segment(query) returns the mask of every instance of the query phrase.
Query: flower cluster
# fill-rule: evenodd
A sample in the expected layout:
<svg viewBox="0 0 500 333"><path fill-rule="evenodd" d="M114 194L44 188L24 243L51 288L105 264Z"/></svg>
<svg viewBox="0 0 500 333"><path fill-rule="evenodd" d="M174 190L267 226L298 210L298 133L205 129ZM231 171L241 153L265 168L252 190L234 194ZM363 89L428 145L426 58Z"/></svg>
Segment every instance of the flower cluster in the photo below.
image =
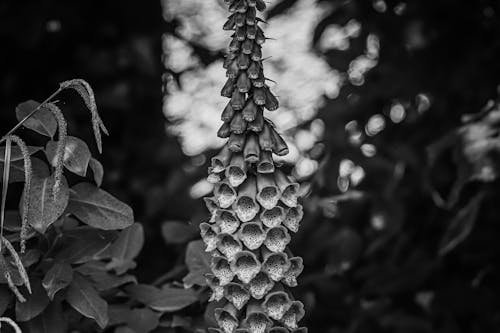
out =
<svg viewBox="0 0 500 333"><path fill-rule="evenodd" d="M218 155L212 158L208 180L215 184L213 197L204 198L212 217L208 223L202 223L199 228L207 250L212 253L211 273L207 278L212 291L211 300L220 305L215 311L215 318L219 327L209 329L210 332L229 333L259 333L306 332L307 328L299 328L298 323L304 315L304 305L299 301L294 300L287 288L297 286L297 278L303 269L302 258L293 256L287 247L291 238L290 233L297 232L303 213L302 206L298 203L299 187L273 160L273 154L281 156L288 154L288 147L273 125L264 115L264 109L275 111L280 103L270 90L264 73L261 46L267 40L258 24L263 21L257 17L257 12L267 8L263 0L225 0L231 14L222 28L234 31L224 64L227 80L220 94L231 99L220 116L223 122L217 136L229 139Z"/></svg>

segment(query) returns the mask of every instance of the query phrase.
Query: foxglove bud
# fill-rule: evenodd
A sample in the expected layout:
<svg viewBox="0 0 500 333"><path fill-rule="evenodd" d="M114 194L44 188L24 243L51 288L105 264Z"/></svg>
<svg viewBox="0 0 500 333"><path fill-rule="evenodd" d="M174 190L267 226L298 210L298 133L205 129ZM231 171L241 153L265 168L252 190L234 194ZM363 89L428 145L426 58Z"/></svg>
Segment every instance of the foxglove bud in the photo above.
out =
<svg viewBox="0 0 500 333"><path fill-rule="evenodd" d="M229 17L228 19L223 26L223 30L232 30L234 28L235 24L235 14L234 14L230 16Z"/></svg>
<svg viewBox="0 0 500 333"><path fill-rule="evenodd" d="M250 89L252 84L250 79L248 77L247 73L244 71L242 71L239 76L236 85L237 87L240 92L245 93L249 92ZM250 121L253 120L252 118Z"/></svg>
<svg viewBox="0 0 500 333"><path fill-rule="evenodd" d="M229 45L229 49L231 52L235 52L239 50L241 46L241 42L239 41L235 38L233 38L230 43Z"/></svg>
<svg viewBox="0 0 500 333"><path fill-rule="evenodd" d="M216 156L212 157L211 162L212 171L218 173L224 171L229 163L229 162L231 158L231 152L228 148L226 144L222 149Z"/></svg>
<svg viewBox="0 0 500 333"><path fill-rule="evenodd" d="M260 132L263 130L265 121L264 123L263 113L262 109L260 109L258 108L256 116L254 120L249 123L248 122L247 128L248 130L256 132Z"/></svg>
<svg viewBox="0 0 500 333"><path fill-rule="evenodd" d="M287 145L283 138L277 133L275 129L271 127L272 145L272 151L279 156L283 156L288 154L289 150Z"/></svg>
<svg viewBox="0 0 500 333"><path fill-rule="evenodd" d="M249 25L246 30L246 34L248 39L253 40L256 38L257 30L258 28L254 25Z"/></svg>
<svg viewBox="0 0 500 333"><path fill-rule="evenodd" d="M255 7L249 7L246 13L246 24L249 25L255 25L256 21L256 11Z"/></svg>
<svg viewBox="0 0 500 333"><path fill-rule="evenodd" d="M230 98L232 95L235 88L235 80L233 79L228 79L223 87L221 91L221 96Z"/></svg>
<svg viewBox="0 0 500 333"><path fill-rule="evenodd" d="M252 40L248 39L244 41L242 45L242 52L247 55L251 55L253 51L254 46L254 42Z"/></svg>
<svg viewBox="0 0 500 333"><path fill-rule="evenodd" d="M257 29L255 38L255 42L260 45L264 44L266 39L262 30L258 26Z"/></svg>
<svg viewBox="0 0 500 333"><path fill-rule="evenodd" d="M235 14L234 15L234 24L238 27L243 27L245 25L246 19L246 15L242 13L237 13Z"/></svg>
<svg viewBox="0 0 500 333"><path fill-rule="evenodd" d="M256 134L250 133L247 140L245 144L245 147L243 152L244 160L249 163L255 163L259 161L260 155L260 148L258 142L258 138Z"/></svg>
<svg viewBox="0 0 500 333"><path fill-rule="evenodd" d="M248 75L250 79L256 79L259 77L260 67L258 63L259 62L252 61L247 70Z"/></svg>
<svg viewBox="0 0 500 333"><path fill-rule="evenodd" d="M243 118L242 112L236 112L232 119L230 123L230 128L231 132L238 134L243 134L247 127L247 123Z"/></svg>
<svg viewBox="0 0 500 333"><path fill-rule="evenodd" d="M228 138L231 134L230 128L230 124L226 122L224 122L219 129L217 133L217 136L221 138Z"/></svg>
<svg viewBox="0 0 500 333"><path fill-rule="evenodd" d="M246 38L246 28L244 27L238 27L237 29L236 27L235 37L239 42L243 42Z"/></svg>
<svg viewBox="0 0 500 333"><path fill-rule="evenodd" d="M264 11L266 9L266 5L264 1L265 0L256 0L255 2L255 6L257 10L262 11ZM252 0L251 2L253 2Z"/></svg>
<svg viewBox="0 0 500 333"><path fill-rule="evenodd" d="M264 90L265 94L265 106L269 111L273 111L279 108L279 103L276 97L273 95L268 87L267 86Z"/></svg>
<svg viewBox="0 0 500 333"><path fill-rule="evenodd" d="M235 152L241 152L243 149L245 143L245 139L246 139L244 134L240 134L232 133L229 137L228 143L228 147L230 151Z"/></svg>
<svg viewBox="0 0 500 333"><path fill-rule="evenodd" d="M234 90L232 94L231 101L230 100L231 105L234 110L242 110L245 104L245 94L237 90Z"/></svg>
<svg viewBox="0 0 500 333"><path fill-rule="evenodd" d="M261 48L257 43L253 44L253 47L251 55L251 60L255 61L253 62L257 62L261 60L262 60L262 52Z"/></svg>
<svg viewBox="0 0 500 333"><path fill-rule="evenodd" d="M250 56L242 52L237 58L238 64L239 69L244 70L249 68L250 64Z"/></svg>
<svg viewBox="0 0 500 333"><path fill-rule="evenodd" d="M252 83L254 87L259 88L263 88L265 85L265 79L264 75L262 71L261 72L260 70L259 75L256 79L252 80ZM266 101L265 106L268 110L269 108ZM270 111L272 111L271 109Z"/></svg>
<svg viewBox="0 0 500 333"><path fill-rule="evenodd" d="M261 153L259 162L257 166L257 172L262 173L272 173L276 170L275 169L272 157L272 153L269 151L262 151Z"/></svg>
<svg viewBox="0 0 500 333"><path fill-rule="evenodd" d="M248 101L246 105L242 111L243 115L243 117L246 121L250 122L256 119L257 113L259 109L257 105L251 100L249 101Z"/></svg>
<svg viewBox="0 0 500 333"><path fill-rule="evenodd" d="M265 123L263 127L262 131L259 136L259 143L262 150L271 151L273 148L273 143L272 128L269 124Z"/></svg>
<svg viewBox="0 0 500 333"><path fill-rule="evenodd" d="M227 77L232 79L236 79L238 75L239 71L238 63L236 57L235 59L233 59L231 63L227 69L226 74Z"/></svg>

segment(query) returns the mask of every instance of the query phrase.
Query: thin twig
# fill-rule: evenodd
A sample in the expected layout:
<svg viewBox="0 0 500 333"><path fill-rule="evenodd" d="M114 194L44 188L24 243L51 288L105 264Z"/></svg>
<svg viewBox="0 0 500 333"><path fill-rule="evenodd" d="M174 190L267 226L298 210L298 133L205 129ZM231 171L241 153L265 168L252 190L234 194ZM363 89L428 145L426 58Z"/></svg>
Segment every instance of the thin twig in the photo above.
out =
<svg viewBox="0 0 500 333"><path fill-rule="evenodd" d="M0 139L0 143L3 143L6 139L6 138L12 134L30 118L37 112L40 110L43 105L47 103L59 93L62 91L62 88L59 88L41 103L32 111L19 122L10 130Z"/></svg>

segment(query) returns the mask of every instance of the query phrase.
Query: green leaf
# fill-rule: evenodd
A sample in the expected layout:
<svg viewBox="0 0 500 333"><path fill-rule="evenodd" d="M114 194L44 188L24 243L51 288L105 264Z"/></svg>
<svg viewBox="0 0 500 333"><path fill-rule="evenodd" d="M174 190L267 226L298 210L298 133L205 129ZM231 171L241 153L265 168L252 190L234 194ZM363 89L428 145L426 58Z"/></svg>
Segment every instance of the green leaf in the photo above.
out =
<svg viewBox="0 0 500 333"><path fill-rule="evenodd" d="M66 299L73 308L84 316L95 320L99 326L103 329L107 326L108 320L108 303L98 294L96 290L88 280L79 274L76 273L67 291Z"/></svg>
<svg viewBox="0 0 500 333"><path fill-rule="evenodd" d="M183 282L186 287L191 287L194 285L205 286L207 285L205 275L206 274L211 272L210 265L210 254L205 251L205 246L202 240L197 240L189 243L186 250L185 262L190 272L183 278Z"/></svg>
<svg viewBox="0 0 500 333"><path fill-rule="evenodd" d="M44 178L33 177L29 195L29 203L30 207L28 216L28 220L31 226L40 233L45 233L48 227L58 219L62 215L68 204L69 195L69 191L66 179L62 176L60 189L54 201L53 191L54 183L54 175Z"/></svg>
<svg viewBox="0 0 500 333"><path fill-rule="evenodd" d="M104 171L102 164L96 159L95 158L91 158L89 164L89 166L93 173L94 181L99 188L102 184L103 179Z"/></svg>
<svg viewBox="0 0 500 333"><path fill-rule="evenodd" d="M39 315L32 320L29 321L26 325L26 329L25 333L68 333L66 319L60 302L51 302L42 314Z"/></svg>
<svg viewBox="0 0 500 333"><path fill-rule="evenodd" d="M198 235L198 230L192 226L188 224L183 222L172 221L168 221L162 224L162 234L167 244L182 244L187 242L191 239Z"/></svg>
<svg viewBox="0 0 500 333"><path fill-rule="evenodd" d="M167 286L161 289L149 285L140 284L131 286L125 289L130 297L150 307L151 309L162 312L174 312L190 305L198 301L197 297L193 290L189 289L174 288Z"/></svg>
<svg viewBox="0 0 500 333"><path fill-rule="evenodd" d="M133 329L134 332L139 333L146 333L150 332L158 326L159 322L158 315L154 312L147 308L142 309L136 309L132 310L129 317L127 321L128 326Z"/></svg>
<svg viewBox="0 0 500 333"><path fill-rule="evenodd" d="M80 176L85 177L91 157L91 153L86 143L77 137L69 136L66 139L63 160L63 165L70 171ZM46 148L46 154L48 159L54 168L57 164L57 157L56 155L58 142L54 141L48 141Z"/></svg>
<svg viewBox="0 0 500 333"><path fill-rule="evenodd" d="M133 224L134 220L132 209L127 205L108 193L89 183L80 183L72 187L68 208L68 211L73 214L84 223L99 229L108 230L113 230L126 228Z"/></svg>
<svg viewBox="0 0 500 333"><path fill-rule="evenodd" d="M14 162L11 162L10 167L10 174L9 183L23 182L25 181L24 162L23 160L19 160ZM33 177L41 178L48 177L50 174L47 164L41 160L37 158L31 157ZM1 168L3 171L4 163L0 162L0 170ZM2 182L1 177L0 182Z"/></svg>
<svg viewBox="0 0 500 333"><path fill-rule="evenodd" d="M108 269L114 269L117 274L122 274L131 267L131 263L135 264L133 260L139 253L144 243L144 232L141 224L135 222L134 224L120 232L118 239L108 248L105 255L111 257L111 262L107 265Z"/></svg>
<svg viewBox="0 0 500 333"><path fill-rule="evenodd" d="M23 156L21 150L18 146L12 146L11 149L11 162L17 161L21 161L23 160ZM42 149L41 147L32 146L28 146L28 151L30 155L34 154ZM1 146L3 147L0 147L0 162L4 162L5 161L4 157L5 153L5 146Z"/></svg>
<svg viewBox="0 0 500 333"><path fill-rule="evenodd" d="M43 287L45 288L50 299L52 300L57 292L62 289L68 286L72 280L73 276L73 271L70 265L66 263L62 262L56 262L47 272L42 282Z"/></svg>
<svg viewBox="0 0 500 333"><path fill-rule="evenodd" d="M41 107L36 113L23 123L23 126L32 130L40 134L50 137L54 136L58 127L56 119L48 109ZM18 121L20 121L29 114L41 104L33 100L29 100L20 104L16 108L16 117Z"/></svg>
<svg viewBox="0 0 500 333"><path fill-rule="evenodd" d="M126 325L126 327L131 329L131 332L138 333L146 333L150 332L156 328L159 324L159 315L150 309L149 308L135 309L131 309L125 306L121 305L111 305L109 311L110 321L110 325Z"/></svg>
<svg viewBox="0 0 500 333"><path fill-rule="evenodd" d="M37 316L46 308L49 303L49 298L48 298L45 290L42 286L40 280L32 280L31 283L32 290L32 294L26 296L26 302L22 302L17 301L15 310L16 314L16 320L20 322L28 321Z"/></svg>
<svg viewBox="0 0 500 333"><path fill-rule="evenodd" d="M116 232L100 230L85 226L72 229L65 232L62 241L61 249L56 256L56 260L64 261L70 263L83 263L100 258L99 255L106 250L109 245L116 239Z"/></svg>

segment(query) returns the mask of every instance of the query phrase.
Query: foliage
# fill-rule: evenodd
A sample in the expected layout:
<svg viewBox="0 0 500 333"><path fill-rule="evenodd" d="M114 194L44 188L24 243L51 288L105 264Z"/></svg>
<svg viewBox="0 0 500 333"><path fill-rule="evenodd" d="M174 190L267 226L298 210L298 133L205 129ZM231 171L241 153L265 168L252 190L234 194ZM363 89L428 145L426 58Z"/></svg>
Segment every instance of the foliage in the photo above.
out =
<svg viewBox="0 0 500 333"><path fill-rule="evenodd" d="M461 120L464 115L479 114L489 99L496 99L500 66L498 3L494 1L404 1L324 0L311 2L334 7L315 22L314 31L303 42L345 78L338 97L325 100L317 117L324 121L325 135L306 156L320 167L311 181L315 193L304 200L305 218L290 247L307 262L295 295L304 301L307 312L303 322L314 332L498 332L499 256L497 212L498 179L474 178L498 164L494 144L496 122L480 117ZM12 111L18 101L50 94L53 83L78 73L93 83L101 115L112 134L107 140L100 160L107 170L102 179L104 188L134 207L135 218L143 223L145 243L134 273L141 281L159 285L181 280L199 290L199 302L174 313L164 314L158 332L192 332L202 327L207 290L201 285L207 268L201 241L195 241L197 225L207 217L201 200L190 197L190 188L205 176L209 152L193 157L184 156L175 137L164 132L166 121L161 112L162 93L158 87L163 65L159 58L161 33L178 37L189 45L202 67L222 59L223 50L206 49L203 42L184 40L181 16L161 17L159 1L139 3L132 1L40 1L34 2L6 1L1 10L0 33L8 51L1 55L0 126L4 134L13 123ZM88 116L72 94L63 94L70 134L89 142L93 132L88 127ZM365 54L369 34L377 36L380 47L376 65L364 74L362 84L348 79L352 61ZM112 322L123 323L117 332L130 332L139 318L151 318L151 308L135 308ZM274 18L286 21L300 0L272 1L266 20ZM385 118L385 129L372 137L365 134L365 125L378 114ZM359 24L358 34L341 39L341 49L325 47L333 32L349 32ZM366 177L356 186L351 182L347 192L342 192L349 173L339 173L340 163L356 176L360 166ZM69 312L67 302L46 306L46 318L57 320L61 311ZM11 164L11 179L25 179L21 159ZM174 222L182 225L190 237L169 225L166 242L162 237L162 226ZM0 311L12 297L8 289L0 288ZM30 144L37 138L21 128L18 134ZM403 107L405 117L398 123L388 120ZM309 129L309 122L288 134L290 138ZM43 327L42 317L36 317L29 326ZM455 191L458 169L470 180L457 182ZM44 172L38 160L33 158L33 170ZM92 331L87 325L85 319L77 330ZM369 152L377 151L374 157L364 156L361 146ZM183 74L167 69L176 80ZM120 314L121 307L112 307L112 314ZM18 146L13 146L11 154L19 156ZM294 28L282 32L295 37ZM186 84L201 89L191 79ZM205 319L211 323L210 306ZM364 142L355 141L360 132ZM215 86L210 87L211 94L216 95ZM7 201L8 208L18 204ZM12 306L9 315L16 318ZM15 194L14 184L8 193ZM194 108L200 116L203 109Z"/></svg>
<svg viewBox="0 0 500 333"><path fill-rule="evenodd" d="M163 283L160 287L139 284L130 271L136 267L135 260L144 243L144 233L141 224L135 223L131 207L100 188L104 170L84 141L76 137L66 135L67 124L59 107L50 101L63 89L80 85L86 89L79 92L91 110L95 131L105 128L98 115L92 90L83 80L72 80L70 84L63 83L58 91L42 103L31 101L22 103L15 109L19 122L2 140L6 142L1 161L3 171L2 192L0 266L0 318L15 329L19 325L23 332L67 332L74 329L84 332L102 331L107 328L116 328L117 332L130 329L136 332L149 332L159 326L162 314L174 312L199 301L194 290ZM22 139L11 134L21 126L40 134L34 146L27 146ZM25 183L21 189L17 185L21 182ZM57 132L59 140L53 140Z"/></svg>

